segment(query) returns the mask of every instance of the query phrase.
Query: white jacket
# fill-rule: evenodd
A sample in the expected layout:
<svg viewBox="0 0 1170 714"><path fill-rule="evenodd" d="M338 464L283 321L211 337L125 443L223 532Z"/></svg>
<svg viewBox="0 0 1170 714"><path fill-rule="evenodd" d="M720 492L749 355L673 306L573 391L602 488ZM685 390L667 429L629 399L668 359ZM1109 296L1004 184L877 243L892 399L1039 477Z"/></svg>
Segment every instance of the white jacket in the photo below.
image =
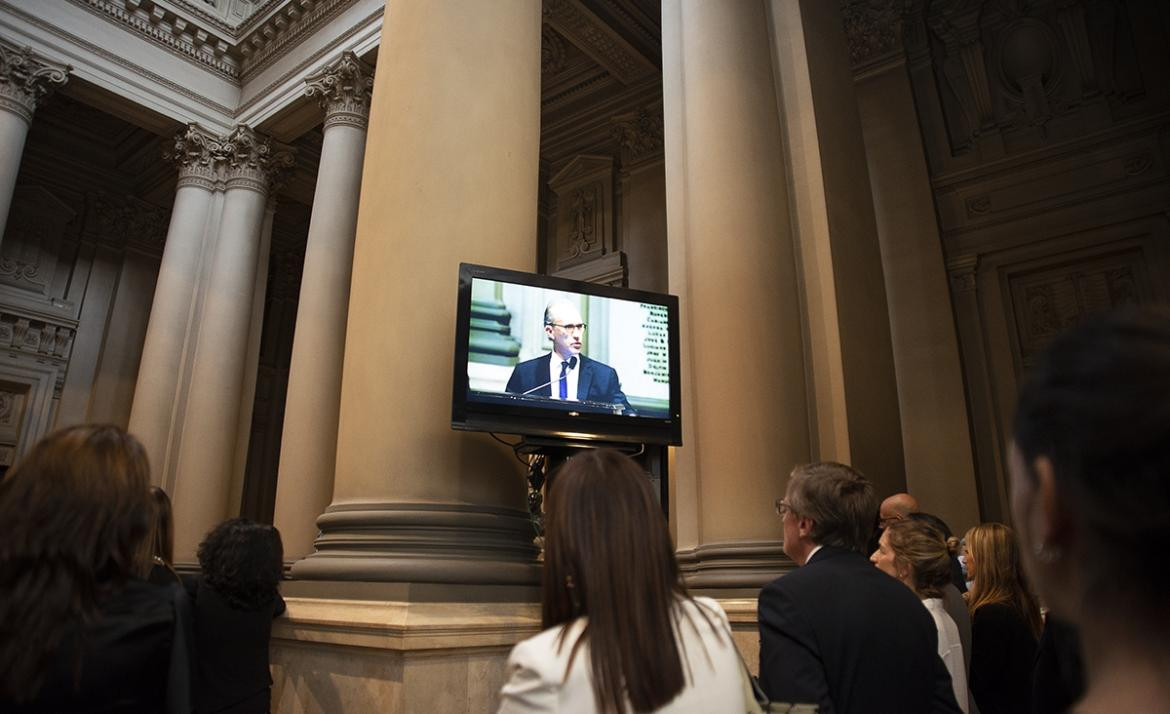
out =
<svg viewBox="0 0 1170 714"><path fill-rule="evenodd" d="M590 654L587 642L582 644L567 675L565 671L571 651L585 624L585 618L579 618L571 623L551 628L517 644L512 651L507 664L508 680L501 690L499 714L525 714L551 712L562 714L593 714L596 709L590 674ZM679 601L676 633L680 633L687 683L675 699L656 711L663 714L678 714L696 712L745 712L740 660L732 641L727 617L717 602L708 598L698 597ZM571 628L558 652L557 642L565 626ZM701 606L708 618L698 611Z"/></svg>

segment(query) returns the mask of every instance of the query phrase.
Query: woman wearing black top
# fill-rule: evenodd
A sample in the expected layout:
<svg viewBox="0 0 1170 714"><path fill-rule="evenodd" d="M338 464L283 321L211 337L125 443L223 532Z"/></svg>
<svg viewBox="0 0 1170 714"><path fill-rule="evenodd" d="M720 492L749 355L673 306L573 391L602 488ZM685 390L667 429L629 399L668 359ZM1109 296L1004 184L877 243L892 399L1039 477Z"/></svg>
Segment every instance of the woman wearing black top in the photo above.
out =
<svg viewBox="0 0 1170 714"><path fill-rule="evenodd" d="M183 627L186 599L181 589L158 588L136 577L141 568L140 554L150 518L149 471L145 450L135 438L115 426L68 427L41 440L0 482L0 521L6 529L0 545L0 712L35 712L190 712L190 704Z"/></svg>
<svg viewBox="0 0 1170 714"><path fill-rule="evenodd" d="M269 712L271 683L268 654L272 618L284 613L285 605L278 591L283 565L282 545L279 533L274 527L237 518L226 521L211 531L197 550L203 575L188 585L194 600L196 652L196 707L200 714L222 713L241 714Z"/></svg>
<svg viewBox="0 0 1170 714"><path fill-rule="evenodd" d="M1031 707L1031 679L1041 621L1039 606L1024 577L1020 562L1018 545L1010 528L998 523L986 523L973 528L966 533L968 571L975 576L967 598L972 620L972 650L969 685L980 714L1027 714Z"/></svg>

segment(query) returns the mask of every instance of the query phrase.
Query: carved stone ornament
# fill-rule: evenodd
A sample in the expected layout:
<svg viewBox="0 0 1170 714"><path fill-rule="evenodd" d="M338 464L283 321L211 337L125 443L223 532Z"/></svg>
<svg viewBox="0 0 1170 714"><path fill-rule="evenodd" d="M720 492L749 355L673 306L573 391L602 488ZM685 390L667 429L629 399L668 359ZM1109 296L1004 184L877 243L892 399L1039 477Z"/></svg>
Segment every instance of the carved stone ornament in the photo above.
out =
<svg viewBox="0 0 1170 714"><path fill-rule="evenodd" d="M335 124L345 124L365 129L367 125L373 85L373 68L352 52L347 51L332 63L306 78L306 96L317 99L326 112L325 129Z"/></svg>
<svg viewBox="0 0 1170 714"><path fill-rule="evenodd" d="M842 11L851 64L856 67L902 49L903 20L911 4L906 0L843 0Z"/></svg>
<svg viewBox="0 0 1170 714"><path fill-rule="evenodd" d="M623 165L628 166L639 161L661 155L664 144L664 123L661 105L651 105L631 112L615 116L610 120L613 125L611 132L613 137L619 143Z"/></svg>
<svg viewBox="0 0 1170 714"><path fill-rule="evenodd" d="M541 36L541 70L543 75L552 75L564 68L566 56L565 44L561 37L547 24L543 24Z"/></svg>
<svg viewBox="0 0 1170 714"><path fill-rule="evenodd" d="M229 135L222 137L212 133L193 123L176 135L172 149L164 153L164 158L175 161L180 167L179 186L198 185L209 190L218 190L226 186L249 188L265 194L277 185L285 172L294 163L292 149L243 125L238 125Z"/></svg>
<svg viewBox="0 0 1170 714"><path fill-rule="evenodd" d="M37 57L29 47L20 48L0 39L0 108L17 114L30 124L38 103L55 89L66 84L71 67Z"/></svg>

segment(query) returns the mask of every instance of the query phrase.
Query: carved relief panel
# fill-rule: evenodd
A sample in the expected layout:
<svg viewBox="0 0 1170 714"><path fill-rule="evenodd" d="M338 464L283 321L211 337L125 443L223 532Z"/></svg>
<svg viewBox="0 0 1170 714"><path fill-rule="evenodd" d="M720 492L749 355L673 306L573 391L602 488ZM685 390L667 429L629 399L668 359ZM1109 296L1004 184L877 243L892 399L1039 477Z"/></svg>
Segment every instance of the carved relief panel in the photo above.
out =
<svg viewBox="0 0 1170 714"><path fill-rule="evenodd" d="M1152 302L1154 294L1143 253L1138 247L1062 265L1056 265L1011 275L1008 281L1014 315L1017 362L1024 369L1031 367L1035 357L1056 334L1092 315L1123 306Z"/></svg>
<svg viewBox="0 0 1170 714"><path fill-rule="evenodd" d="M552 210L549 267L551 273L578 279L613 282L615 268L619 274L617 280L624 278L624 265L616 252L615 235L615 169L613 157L593 155L579 155L572 159L548 181Z"/></svg>
<svg viewBox="0 0 1170 714"><path fill-rule="evenodd" d="M986 158L1010 154L1106 127L1147 108L1142 104L1165 104L1165 88L1151 85L1147 78L1165 75L1168 61L1154 50L1165 41L1166 26L1155 2L1149 0L1127 3L1105 0L935 0L922 15L912 15L907 22L924 26L926 32L909 34L921 45L907 50L930 58L931 74L917 73L916 94L934 95L949 155L932 157L938 166L969 151ZM922 86L928 80L936 86Z"/></svg>
<svg viewBox="0 0 1170 714"><path fill-rule="evenodd" d="M55 195L41 186L18 186L14 193L7 228L0 247L0 283L34 295L47 298L51 297L62 246L69 235L75 235L78 227L75 223L77 212Z"/></svg>

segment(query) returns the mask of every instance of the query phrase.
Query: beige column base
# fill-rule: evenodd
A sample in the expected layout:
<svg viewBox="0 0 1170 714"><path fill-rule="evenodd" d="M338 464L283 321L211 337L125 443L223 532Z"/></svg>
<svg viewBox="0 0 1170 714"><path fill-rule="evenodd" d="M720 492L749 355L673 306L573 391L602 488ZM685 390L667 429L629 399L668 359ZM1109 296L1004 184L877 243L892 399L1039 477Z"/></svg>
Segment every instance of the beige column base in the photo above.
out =
<svg viewBox="0 0 1170 714"><path fill-rule="evenodd" d="M273 682L271 711L283 714L333 714L341 712L476 714L495 712L499 706L498 692L507 679L506 660L513 644L540 631L540 605L523 602L516 588L483 588L469 592L464 602L450 602L450 589L372 584L362 590L352 584L312 583L320 591L350 588L351 600L313 596L285 596L288 612L274 623L270 652ZM731 622L733 638L754 674L758 666L758 630L755 598L719 599Z"/></svg>

